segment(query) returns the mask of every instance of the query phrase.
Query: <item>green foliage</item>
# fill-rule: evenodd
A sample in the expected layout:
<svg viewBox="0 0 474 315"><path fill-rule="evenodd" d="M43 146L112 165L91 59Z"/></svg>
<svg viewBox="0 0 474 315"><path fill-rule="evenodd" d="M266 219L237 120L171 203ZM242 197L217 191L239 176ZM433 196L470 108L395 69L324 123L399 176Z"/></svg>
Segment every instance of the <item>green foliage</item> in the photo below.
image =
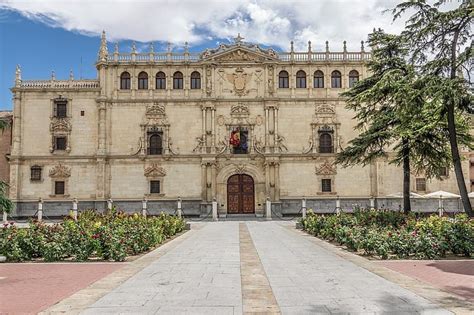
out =
<svg viewBox="0 0 474 315"><path fill-rule="evenodd" d="M8 184L2 181L0 181L0 213L4 212L9 213L13 210L14 206L12 202L7 196L7 190Z"/></svg>
<svg viewBox="0 0 474 315"><path fill-rule="evenodd" d="M311 210L302 222L304 230L310 234L345 246L350 250L385 259L404 259L408 258L419 259L436 259L444 257L449 254L470 257L474 255L474 221L463 214L458 215L453 219L435 216L417 218L413 213L406 215L400 212L376 210L359 210L351 214L329 215L315 215Z"/></svg>
<svg viewBox="0 0 474 315"><path fill-rule="evenodd" d="M6 224L0 230L0 254L5 255L9 261L26 261L36 258L42 258L46 261L57 261L68 259L79 261L86 261L92 258L119 261L123 261L128 255L136 255L148 251L160 244L166 239L183 230L185 226L184 220L163 213L157 217L144 217L137 214L130 215L114 211L102 214L89 210L81 213L76 222L69 217L59 224L49 225L35 221L31 221L29 227L21 229L12 224Z"/></svg>

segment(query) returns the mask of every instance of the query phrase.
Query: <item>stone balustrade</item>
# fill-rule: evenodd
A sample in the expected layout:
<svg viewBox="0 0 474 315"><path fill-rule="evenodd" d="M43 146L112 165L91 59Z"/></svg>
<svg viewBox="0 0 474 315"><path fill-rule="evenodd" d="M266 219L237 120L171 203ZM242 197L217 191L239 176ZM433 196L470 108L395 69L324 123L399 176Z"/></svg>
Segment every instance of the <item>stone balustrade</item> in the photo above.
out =
<svg viewBox="0 0 474 315"><path fill-rule="evenodd" d="M98 80L22 80L19 86L20 88L33 89L42 89L46 88L61 89L66 89L70 88L77 89L92 89L99 88L100 84Z"/></svg>

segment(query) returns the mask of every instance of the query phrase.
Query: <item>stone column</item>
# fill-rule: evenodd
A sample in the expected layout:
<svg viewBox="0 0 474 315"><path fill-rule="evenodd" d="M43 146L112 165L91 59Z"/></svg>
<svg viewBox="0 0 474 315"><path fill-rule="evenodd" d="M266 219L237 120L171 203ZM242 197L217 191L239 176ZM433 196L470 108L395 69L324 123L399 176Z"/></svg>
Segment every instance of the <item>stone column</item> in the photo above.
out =
<svg viewBox="0 0 474 315"><path fill-rule="evenodd" d="M268 196L270 195L270 171L269 162L265 162L265 195Z"/></svg>
<svg viewBox="0 0 474 315"><path fill-rule="evenodd" d="M265 107L265 153L269 153L269 111L267 107Z"/></svg>
<svg viewBox="0 0 474 315"><path fill-rule="evenodd" d="M275 162L274 174L275 178L275 201L279 201L280 199L280 187L279 170L279 162Z"/></svg>
<svg viewBox="0 0 474 315"><path fill-rule="evenodd" d="M217 109L213 108L211 110L212 117L211 121L212 127L212 137L211 148L213 152L215 151L216 143L216 123L215 114L216 110Z"/></svg>
<svg viewBox="0 0 474 315"><path fill-rule="evenodd" d="M99 126L98 143L98 155L105 155L106 153L106 105L105 100L101 99L97 101L99 102L98 107Z"/></svg>
<svg viewBox="0 0 474 315"><path fill-rule="evenodd" d="M213 198L217 198L217 188L216 186L217 182L216 177L217 175L216 162L213 162L211 165L211 174L212 178L211 178L212 196Z"/></svg>
<svg viewBox="0 0 474 315"><path fill-rule="evenodd" d="M207 176L206 163L202 162L201 165L201 179L202 191L201 196L202 202L207 202Z"/></svg>
<svg viewBox="0 0 474 315"><path fill-rule="evenodd" d="M19 94L21 94L18 92L14 92L14 96L13 99L14 103L13 118L13 128L11 156L17 156L21 154L21 123L22 125L21 116L21 98Z"/></svg>

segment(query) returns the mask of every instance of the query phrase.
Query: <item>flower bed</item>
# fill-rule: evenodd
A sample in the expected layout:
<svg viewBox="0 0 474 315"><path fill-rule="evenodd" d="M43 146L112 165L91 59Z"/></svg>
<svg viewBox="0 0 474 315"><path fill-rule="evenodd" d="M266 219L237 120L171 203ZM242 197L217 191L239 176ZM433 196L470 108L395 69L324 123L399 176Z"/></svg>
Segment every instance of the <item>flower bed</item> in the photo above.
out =
<svg viewBox="0 0 474 315"><path fill-rule="evenodd" d="M89 210L80 214L77 221L67 218L61 223L48 225L35 221L30 222L29 228L18 228L13 224L6 224L0 231L0 255L6 256L8 261L28 261L34 259L43 259L48 262L66 260L85 261L91 259L122 261L128 256L143 253L159 245L166 239L183 230L185 226L185 220L165 214L155 217L144 217L137 214L130 215L113 211L103 214Z"/></svg>
<svg viewBox="0 0 474 315"><path fill-rule="evenodd" d="M434 215L427 217L418 217L414 214L406 215L400 212L376 210L358 210L352 214L326 215L317 215L310 211L305 219L300 219L304 230L310 234L346 246L349 250L383 259L436 259L452 255L472 257L474 252L474 221L463 214L456 215L455 218L439 217Z"/></svg>

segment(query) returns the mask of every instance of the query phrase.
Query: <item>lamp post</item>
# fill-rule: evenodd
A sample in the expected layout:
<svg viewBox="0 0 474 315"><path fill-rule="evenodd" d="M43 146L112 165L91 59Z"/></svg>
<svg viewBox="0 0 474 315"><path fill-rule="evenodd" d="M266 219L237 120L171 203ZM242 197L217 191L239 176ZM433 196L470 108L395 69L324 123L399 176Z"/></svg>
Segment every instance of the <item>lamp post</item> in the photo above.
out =
<svg viewBox="0 0 474 315"><path fill-rule="evenodd" d="M182 216L182 201L180 197L178 197L177 204L177 214L180 219Z"/></svg>
<svg viewBox="0 0 474 315"><path fill-rule="evenodd" d="M77 198L74 198L72 203L73 211L73 218L76 222L77 221L78 213L78 202Z"/></svg>
<svg viewBox="0 0 474 315"><path fill-rule="evenodd" d="M142 200L142 216L145 217L147 216L147 200L145 196L144 196Z"/></svg>
<svg viewBox="0 0 474 315"><path fill-rule="evenodd" d="M337 215L339 215L341 211L340 200L339 196L337 194L336 199L336 206L335 210Z"/></svg>
<svg viewBox="0 0 474 315"><path fill-rule="evenodd" d="M43 214L43 201L41 197L40 197L38 201L38 208L37 217L39 222L43 221L42 220Z"/></svg>
<svg viewBox="0 0 474 315"><path fill-rule="evenodd" d="M307 212L306 203L306 198L303 197L302 202L302 218L305 219L306 217L306 210Z"/></svg>

